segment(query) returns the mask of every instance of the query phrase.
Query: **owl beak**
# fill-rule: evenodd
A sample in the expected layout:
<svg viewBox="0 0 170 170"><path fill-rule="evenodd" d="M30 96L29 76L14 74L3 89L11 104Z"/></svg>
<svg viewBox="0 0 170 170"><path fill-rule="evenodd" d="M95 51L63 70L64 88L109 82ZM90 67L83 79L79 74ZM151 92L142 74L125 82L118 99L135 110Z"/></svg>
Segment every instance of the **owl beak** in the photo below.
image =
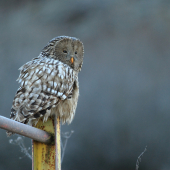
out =
<svg viewBox="0 0 170 170"><path fill-rule="evenodd" d="M70 60L73 65L74 59L72 56Z"/></svg>

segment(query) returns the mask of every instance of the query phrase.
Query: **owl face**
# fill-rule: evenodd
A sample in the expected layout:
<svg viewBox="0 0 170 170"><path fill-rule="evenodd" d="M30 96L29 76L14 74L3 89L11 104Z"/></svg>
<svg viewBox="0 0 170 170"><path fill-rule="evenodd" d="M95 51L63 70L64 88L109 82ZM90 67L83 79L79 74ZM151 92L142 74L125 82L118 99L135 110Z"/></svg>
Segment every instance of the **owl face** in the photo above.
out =
<svg viewBox="0 0 170 170"><path fill-rule="evenodd" d="M83 62L83 58L84 50L83 43L78 39L73 37L62 36L58 37L57 37L51 40L50 45L49 43L46 47L46 52L48 47L48 52L50 52L50 57L51 57L62 62L66 64L72 68L76 71L79 72L81 69Z"/></svg>

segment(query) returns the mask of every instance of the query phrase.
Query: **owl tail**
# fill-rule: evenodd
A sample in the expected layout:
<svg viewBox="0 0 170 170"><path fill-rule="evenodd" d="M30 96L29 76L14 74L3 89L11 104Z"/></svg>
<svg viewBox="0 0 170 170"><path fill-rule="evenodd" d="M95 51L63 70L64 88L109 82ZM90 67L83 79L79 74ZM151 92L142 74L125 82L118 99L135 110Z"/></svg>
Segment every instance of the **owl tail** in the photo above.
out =
<svg viewBox="0 0 170 170"><path fill-rule="evenodd" d="M23 109L25 106L25 104L23 105L19 108L15 114L15 116L11 117L11 119L16 121L22 123L26 124L26 118L24 117L25 115L23 113ZM16 134L14 132L6 131L7 137L9 137L14 134Z"/></svg>

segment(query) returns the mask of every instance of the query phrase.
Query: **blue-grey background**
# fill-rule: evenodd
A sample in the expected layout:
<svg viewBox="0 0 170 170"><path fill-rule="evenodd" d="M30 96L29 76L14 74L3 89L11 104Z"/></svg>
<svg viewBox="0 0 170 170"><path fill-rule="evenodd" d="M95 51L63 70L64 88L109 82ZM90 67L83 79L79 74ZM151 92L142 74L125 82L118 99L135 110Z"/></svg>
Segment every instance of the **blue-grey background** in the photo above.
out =
<svg viewBox="0 0 170 170"><path fill-rule="evenodd" d="M81 73L79 74L80 90L80 96L75 118L71 125L66 125L62 126L62 132L74 130L74 134L71 137L68 142L62 167L63 170L134 170L137 158L147 145L147 151L142 158L140 165L139 170L170 170L170 1L166 0L101 0L97 1L93 0L65 0L61 1L53 0L32 0L28 1L14 0L0 0L0 107L2 116L9 117L12 101L15 93L18 87L16 80L19 74L18 68L28 61L37 56L50 39L60 35L74 36L83 41L85 49L84 63ZM31 170L31 160L22 154L18 146L9 144L9 138L7 138L4 130L0 129L0 170ZM31 146L31 139L25 139L25 143L27 147Z"/></svg>

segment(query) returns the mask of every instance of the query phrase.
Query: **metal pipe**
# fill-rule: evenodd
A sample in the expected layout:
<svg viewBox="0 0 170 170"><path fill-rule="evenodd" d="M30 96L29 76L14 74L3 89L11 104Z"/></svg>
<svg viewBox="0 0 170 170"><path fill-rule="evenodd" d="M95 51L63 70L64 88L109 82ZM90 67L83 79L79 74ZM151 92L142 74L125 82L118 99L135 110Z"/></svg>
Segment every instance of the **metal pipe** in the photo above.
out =
<svg viewBox="0 0 170 170"><path fill-rule="evenodd" d="M36 141L38 141L46 144L50 144L54 143L54 135L51 134L47 132L36 128L28 125L23 124L13 120L6 118L2 116L0 116L0 128L16 133L30 138Z"/></svg>
<svg viewBox="0 0 170 170"><path fill-rule="evenodd" d="M61 151L60 136L60 116L59 118L56 114L54 118L55 120L54 119L55 124L54 122L55 126L55 170L61 170Z"/></svg>
<svg viewBox="0 0 170 170"><path fill-rule="evenodd" d="M33 144L32 161L32 170L55 170L55 147L54 143L50 145L49 145L33 140ZM53 117L49 117L47 121L45 122L43 122L43 118L39 119L38 123L36 124L36 128L47 131L48 132L54 134L54 121Z"/></svg>

